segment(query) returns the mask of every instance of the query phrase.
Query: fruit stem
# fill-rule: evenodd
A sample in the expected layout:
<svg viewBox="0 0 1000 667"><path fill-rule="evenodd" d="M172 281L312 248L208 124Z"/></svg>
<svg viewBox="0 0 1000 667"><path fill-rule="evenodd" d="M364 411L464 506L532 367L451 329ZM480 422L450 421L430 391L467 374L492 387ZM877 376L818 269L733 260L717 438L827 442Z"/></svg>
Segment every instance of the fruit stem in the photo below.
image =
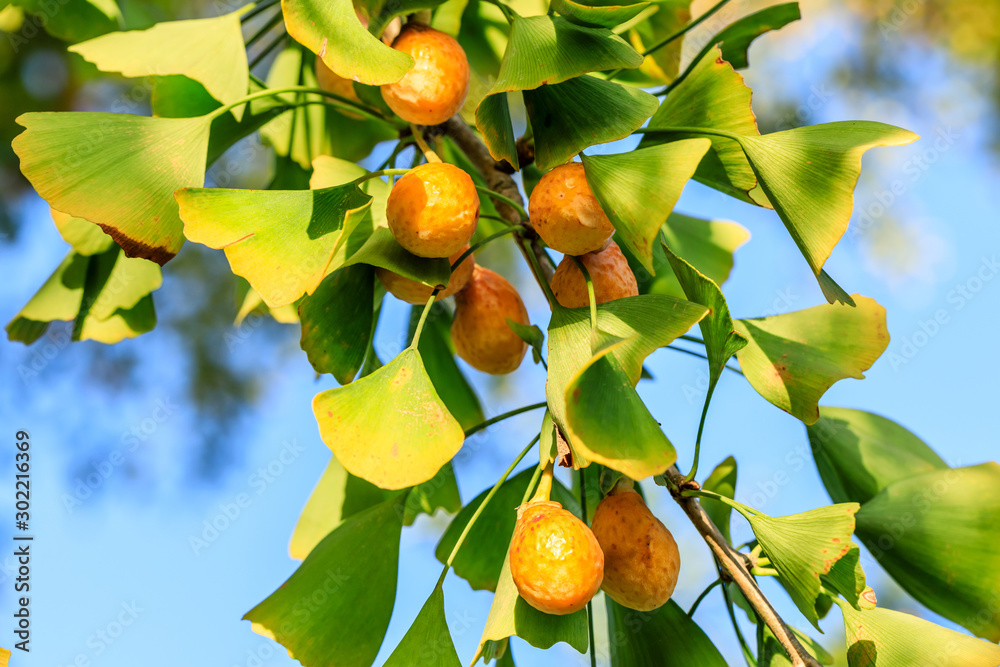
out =
<svg viewBox="0 0 1000 667"><path fill-rule="evenodd" d="M535 493L530 502L547 501L550 499L553 479L553 463L549 462L545 467Z"/></svg>
<svg viewBox="0 0 1000 667"><path fill-rule="evenodd" d="M529 221L529 216L521 204L511 199L484 186L476 185L477 190L493 198L503 202L515 209L515 210L521 217L522 221Z"/></svg>
<svg viewBox="0 0 1000 667"><path fill-rule="evenodd" d="M466 438L476 433L485 429L494 424L520 414L530 411L542 408L547 406L547 402L540 402L509 411L480 423L469 428L465 433Z"/></svg>
<svg viewBox="0 0 1000 667"><path fill-rule="evenodd" d="M441 163L442 161L440 157L433 151L427 143L425 138L422 132L417 125L410 123L409 126L413 137L428 163Z"/></svg>
<svg viewBox="0 0 1000 667"><path fill-rule="evenodd" d="M721 577L715 580L707 587L703 591L694 602L687 614L688 618L692 618L699 605L703 600L714 588L716 586L722 583Z"/></svg>
<svg viewBox="0 0 1000 667"><path fill-rule="evenodd" d="M488 504L515 468L540 439L540 435L536 435L533 439L518 455L505 471L489 492L472 516L461 533L447 559L443 570L437 583L438 587L442 584L446 575L465 540L474 525Z"/></svg>
<svg viewBox="0 0 1000 667"><path fill-rule="evenodd" d="M590 311L591 327L592 334L596 336L597 328L597 311L596 298L592 278L588 270L580 258L575 256L571 256L578 269L581 271L587 288Z"/></svg>
<svg viewBox="0 0 1000 667"><path fill-rule="evenodd" d="M413 339L409 347L411 349L417 349L424 324L440 290L440 287L435 287L427 301L419 319L414 334Z"/></svg>

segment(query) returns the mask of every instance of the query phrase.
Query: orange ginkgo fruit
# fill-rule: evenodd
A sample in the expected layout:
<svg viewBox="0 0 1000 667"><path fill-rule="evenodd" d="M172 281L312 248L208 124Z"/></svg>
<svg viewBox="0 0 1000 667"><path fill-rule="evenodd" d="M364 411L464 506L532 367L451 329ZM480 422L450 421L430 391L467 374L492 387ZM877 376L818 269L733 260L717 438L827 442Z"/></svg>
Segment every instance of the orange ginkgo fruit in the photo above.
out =
<svg viewBox="0 0 1000 667"><path fill-rule="evenodd" d="M578 258L587 269L594 287L595 300L598 304L625 297L638 295L637 281L625 257L617 245L612 241L604 250L583 255ZM585 280L573 257L568 256L563 258L553 276L551 283L553 293L561 305L568 308L581 308L589 306L589 297Z"/></svg>
<svg viewBox="0 0 1000 667"><path fill-rule="evenodd" d="M529 201L530 224L550 247L561 253L577 256L603 249L616 231L590 189L583 164L573 162L556 167L543 176L532 191Z"/></svg>
<svg viewBox="0 0 1000 667"><path fill-rule="evenodd" d="M619 485L601 501L595 512L592 525L594 533L605 555L604 581L602 587L606 594L621 605L640 611L651 611L665 604L672 594L678 581L680 558L678 547L669 530L652 514L639 494L631 488L623 488Z"/></svg>
<svg viewBox="0 0 1000 667"><path fill-rule="evenodd" d="M516 370L525 356L527 345L508 325L507 319L526 325L530 324L527 311L516 289L503 277L489 269L476 264L468 285L455 294L456 306L451 331L451 337L457 354L477 370L492 374L505 374Z"/></svg>
<svg viewBox="0 0 1000 667"><path fill-rule="evenodd" d="M407 53L414 59L414 65L399 81L381 86L382 97L386 103L399 117L408 122L420 125L436 125L442 123L458 112L465 100L469 88L470 71L465 52L456 40L449 35L421 24L407 24L392 45L394 49Z"/></svg>
<svg viewBox="0 0 1000 667"><path fill-rule="evenodd" d="M458 167L448 163L430 162L412 169L395 183L388 198L386 212L388 225L396 240L409 252L422 257L449 257L464 248L474 234L478 221L480 202L472 177Z"/></svg>
<svg viewBox="0 0 1000 667"><path fill-rule="evenodd" d="M585 607L600 588L604 575L604 554L594 534L586 524L556 502L541 500L522 505L518 510L518 517L509 552L509 561L512 578L521 597L533 607L545 613L559 615L571 614Z"/></svg>

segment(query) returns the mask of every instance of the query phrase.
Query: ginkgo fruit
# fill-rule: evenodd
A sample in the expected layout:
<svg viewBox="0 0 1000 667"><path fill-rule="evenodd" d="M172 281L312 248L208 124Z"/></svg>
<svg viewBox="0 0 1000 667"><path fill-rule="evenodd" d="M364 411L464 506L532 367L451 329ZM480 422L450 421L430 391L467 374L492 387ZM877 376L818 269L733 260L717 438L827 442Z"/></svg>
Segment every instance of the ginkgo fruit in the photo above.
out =
<svg viewBox="0 0 1000 667"><path fill-rule="evenodd" d="M478 370L492 374L507 374L517 369L525 356L527 345L508 325L507 319L525 325L529 324L528 314L519 294L507 280L490 269L476 265L467 286L455 294L456 307L451 328L451 336L457 355Z"/></svg>
<svg viewBox="0 0 1000 667"><path fill-rule="evenodd" d="M383 268L376 268L376 274L387 291L399 299L411 304L425 304L431 295L433 288L423 283L405 277ZM475 265L474 255L470 254L463 262L452 271L448 284L437 295L434 300L438 301L454 294L465 287L471 279ZM454 264L469 247L467 243L461 250L449 257L449 262Z"/></svg>
<svg viewBox="0 0 1000 667"><path fill-rule="evenodd" d="M616 243L612 241L605 249L578 257L590 275L595 294L595 300L598 304L625 297L638 295L637 281L625 257ZM589 306L589 296L585 279L573 258L567 255L560 262L552 278L551 287L556 298L561 305L568 308L580 308Z"/></svg>
<svg viewBox="0 0 1000 667"><path fill-rule="evenodd" d="M603 249L616 231L593 194L587 181L584 166L580 163L569 163L554 168L543 176L532 191L529 200L529 213L531 225L548 246L561 253L577 256Z"/></svg>
<svg viewBox="0 0 1000 667"><path fill-rule="evenodd" d="M604 578L602 587L606 594L621 605L640 611L651 611L665 604L672 594L677 583L680 567L680 554L672 534L650 511L641 496L632 488L622 488L620 484L598 504L591 526L605 556Z"/></svg>
<svg viewBox="0 0 1000 667"><path fill-rule="evenodd" d="M449 163L430 162L412 169L395 183L388 198L386 212L388 225L397 241L408 251L418 256L435 258L452 256L466 245L474 234L478 221L480 202L473 180L465 171Z"/></svg>
<svg viewBox="0 0 1000 667"><path fill-rule="evenodd" d="M420 125L437 125L447 120L461 109L468 91L470 75L468 62L464 51L457 41L449 35L421 24L410 24L405 26L392 45L394 49L404 52L413 57L414 65L399 81L381 86L382 97L386 103L399 117L408 122Z"/></svg>
<svg viewBox="0 0 1000 667"><path fill-rule="evenodd" d="M554 501L540 500L518 507L518 517L509 551L509 562L512 578L521 597L534 608L545 613L559 615L570 614L584 608L601 587L605 568L605 556L594 534L586 524Z"/></svg>

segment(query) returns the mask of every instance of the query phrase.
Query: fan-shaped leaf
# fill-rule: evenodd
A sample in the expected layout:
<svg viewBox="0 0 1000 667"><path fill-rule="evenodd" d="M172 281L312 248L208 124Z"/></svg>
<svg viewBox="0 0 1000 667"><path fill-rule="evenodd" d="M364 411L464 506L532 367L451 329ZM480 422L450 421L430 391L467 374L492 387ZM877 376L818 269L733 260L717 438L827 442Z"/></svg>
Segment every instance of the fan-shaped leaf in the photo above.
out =
<svg viewBox="0 0 1000 667"><path fill-rule="evenodd" d="M492 157L499 162L505 160L515 169L520 168L507 94L496 94L485 97L476 109L476 126L482 135L484 142L488 148Z"/></svg>
<svg viewBox="0 0 1000 667"><path fill-rule="evenodd" d="M361 24L351 0L282 0L282 9L288 33L298 42L317 54L332 71L344 78L370 85L381 85L398 81L413 65L413 58L384 44Z"/></svg>
<svg viewBox="0 0 1000 667"><path fill-rule="evenodd" d="M252 621L254 631L281 643L293 658L305 665L336 665L346 667L369 667L374 661L388 626L395 600L400 537L405 499L403 495L398 496L350 517L314 547L300 566L283 585L245 615L243 619Z"/></svg>
<svg viewBox="0 0 1000 667"><path fill-rule="evenodd" d="M736 354L748 381L767 400L808 424L814 423L819 417L818 401L830 386L842 378L863 379L863 371L868 369L887 347L889 338L885 323L885 309L870 298L857 296L857 307L831 304L771 317L735 320L735 329L749 339L749 344Z"/></svg>
<svg viewBox="0 0 1000 667"><path fill-rule="evenodd" d="M127 77L183 75L202 84L209 94L223 104L233 103L248 94L249 72L240 19L248 7L218 17L158 23L149 29L113 33L71 46L68 50L77 53L104 72L118 72ZM243 115L243 105L232 110L238 121Z"/></svg>
<svg viewBox="0 0 1000 667"><path fill-rule="evenodd" d="M656 98L643 91L586 75L556 84L543 86L523 93L527 113L535 135L535 160L539 169L545 171L565 162L587 147L624 138L642 125L656 109Z"/></svg>
<svg viewBox="0 0 1000 667"><path fill-rule="evenodd" d="M383 488L398 489L427 481L458 452L464 439L463 428L449 412L435 390L425 370L419 351L409 347L390 363L377 371L346 386L325 391L314 397L313 408L324 440L347 470Z"/></svg>
<svg viewBox="0 0 1000 667"><path fill-rule="evenodd" d="M1000 465L993 462L964 468L937 470L907 477L890 484L864 505L858 515L858 535L884 568L906 590L927 607L993 642L1000 641L1000 579L995 575L1000 569L1000 545L995 538L996 527L1000 521Z"/></svg>
<svg viewBox="0 0 1000 667"><path fill-rule="evenodd" d="M753 41L767 32L780 29L786 25L801 18L798 2L791 2L783 4L771 6L743 17L726 27L710 40L694 60L698 61L715 45L719 45L723 59L729 62L736 70L748 68L748 50Z"/></svg>
<svg viewBox="0 0 1000 667"><path fill-rule="evenodd" d="M612 28L627 22L634 18L653 3L650 2L642 2L624 5L616 4L605 4L585 2L578 2L574 0L560 0L557 5L559 13L563 15L570 21L586 26Z"/></svg>
<svg viewBox="0 0 1000 667"><path fill-rule="evenodd" d="M607 609L610 643L611 667L644 667L655 664L664 667L726 667L727 663L704 631L672 600L654 611L643 612L623 607L606 596L605 601Z"/></svg>
<svg viewBox="0 0 1000 667"><path fill-rule="evenodd" d="M52 209L51 214L54 222L63 240L70 244L78 254L87 256L101 253L109 249L114 243L113 239L98 226L82 218L76 218Z"/></svg>
<svg viewBox="0 0 1000 667"><path fill-rule="evenodd" d="M382 667L462 667L451 637L445 616L444 598L442 586L438 584L435 588L400 642Z"/></svg>
<svg viewBox="0 0 1000 667"><path fill-rule="evenodd" d="M173 194L178 188L203 185L210 122L209 116L179 119L154 118L125 114L81 112L26 113L16 120L27 129L14 140L13 149L20 159L22 171L38 192L55 210L96 223L120 245L128 256L150 259L161 265L174 256L183 243L182 224Z"/></svg>
<svg viewBox="0 0 1000 667"><path fill-rule="evenodd" d="M895 422L872 413L851 409L820 406L820 419L807 427L813 457L823 483L834 502L868 502L888 485L914 475L948 468L947 464L919 438Z"/></svg>
<svg viewBox="0 0 1000 667"><path fill-rule="evenodd" d="M582 156L588 184L614 226L619 239L639 260L648 272L655 273L652 254L658 231L667 219L687 182L712 143L706 138L695 138L614 155L598 156Z"/></svg>
<svg viewBox="0 0 1000 667"><path fill-rule="evenodd" d="M45 0L11 0L8 4L23 8L26 12L34 14L43 19L40 24L50 35L68 42L78 42L121 28L123 21L122 14L115 0L60 0L54 12L52 3ZM11 32L7 34L9 42L16 50L22 41L27 42L28 38L20 33Z"/></svg>
<svg viewBox="0 0 1000 667"><path fill-rule="evenodd" d="M849 667L910 667L930 663L940 667L996 667L1000 662L1000 646L967 636L914 616L887 609L857 610L839 600L835 600L843 612L847 646L847 659Z"/></svg>

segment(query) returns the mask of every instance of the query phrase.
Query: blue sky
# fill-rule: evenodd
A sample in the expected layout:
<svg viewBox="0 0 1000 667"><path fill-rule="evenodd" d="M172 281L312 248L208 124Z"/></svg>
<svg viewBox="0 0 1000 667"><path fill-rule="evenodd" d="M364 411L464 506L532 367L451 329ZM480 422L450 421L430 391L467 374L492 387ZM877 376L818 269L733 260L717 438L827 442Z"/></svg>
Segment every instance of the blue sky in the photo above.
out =
<svg viewBox="0 0 1000 667"><path fill-rule="evenodd" d="M33 446L33 651L28 659L16 655L14 665L162 666L179 664L233 666L294 664L277 645L252 633L240 616L278 586L296 568L286 549L296 518L330 454L319 438L309 401L333 379L318 380L297 346L298 328L265 326L228 348L236 361L259 369L261 395L251 414L226 435L238 455L212 484L190 479L191 445L200 427L177 384L186 367L156 352L170 345L154 332L124 345L123 351L144 358L142 390L108 395L87 380L87 343L53 349L36 376L23 381L16 369L43 352L0 340L0 420L8 430L30 429ZM819 16L806 5L806 24L766 38L752 51L753 68L746 76L758 105L779 94L797 101L807 123L863 118L898 124L925 137L912 146L871 151L857 190L853 227L826 267L847 290L871 296L887 308L891 344L863 381L843 380L828 392L822 403L882 413L913 430L953 465L968 465L998 458L993 418L1000 358L983 346L1000 310L999 232L995 225L997 169L985 147L984 109L973 93L979 72L957 66L932 50L906 46L912 90L874 96L831 82L829 73L855 47L851 25L835 13ZM728 373L715 395L703 445L704 469L735 453L741 466L737 498L776 516L829 504L809 456L802 423L766 403L742 378ZM677 208L687 213L738 221L754 235L738 255L725 295L736 317L806 308L824 301L808 269L776 216L691 183ZM0 294L0 317L9 321L66 252L42 201L30 196L17 204L24 222L18 242L0 244L6 287ZM688 465L699 416L704 369L701 361L663 349L648 364L658 381L641 385L639 390ZM379 661L388 656L429 594L439 571L432 549L450 518L440 513L404 531L397 604ZM486 488L538 429L540 413L529 413L493 428L470 461L457 466L463 500ZM674 598L685 608L713 577L707 551L665 493L651 489L653 507L682 544L682 576ZM491 600L452 575L445 586L449 622L463 663L472 658ZM527 361L515 375L498 382L469 370L492 415L543 398L544 374ZM710 596L695 617L734 665L741 661L718 594ZM195 554L189 541L243 492L252 500L207 547ZM124 456L93 494L70 509L65 500L81 478L101 467L116 449ZM928 614L893 587L866 553L864 564L881 601L914 613ZM397 345L407 312L397 304L389 308L379 343L385 351ZM535 324L544 325L548 311L537 287L519 283ZM808 626L781 590L764 581L780 612L795 626ZM553 664L548 657L515 640L514 650L518 665ZM184 298L168 269L157 303ZM829 647L843 631L836 610L822 623ZM555 648L559 665L589 664L586 658L563 646ZM0 555L4 615L11 609L10 580ZM127 435L135 427L143 437L132 452ZM12 476L11 456L3 455L0 474ZM749 527L737 519L736 540L749 535ZM905 48L897 36L890 36L885 49ZM0 504L9 517L11 500L5 495ZM619 153L627 143L601 149Z"/></svg>

